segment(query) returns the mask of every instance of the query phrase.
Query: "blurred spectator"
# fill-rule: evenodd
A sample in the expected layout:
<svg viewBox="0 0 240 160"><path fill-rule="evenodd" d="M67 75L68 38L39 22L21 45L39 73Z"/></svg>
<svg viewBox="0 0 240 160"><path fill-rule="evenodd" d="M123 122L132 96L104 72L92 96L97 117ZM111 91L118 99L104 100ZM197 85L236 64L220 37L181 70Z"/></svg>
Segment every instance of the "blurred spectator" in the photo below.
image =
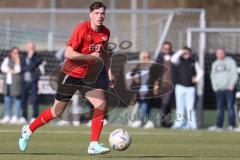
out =
<svg viewBox="0 0 240 160"><path fill-rule="evenodd" d="M152 118L150 114L150 107L149 105L150 99L146 98L148 95L152 95L155 93L149 93L155 90L154 89L149 87L154 86L156 78L153 78L153 76L157 76L156 73L153 73L154 69L154 65L149 65L151 61L151 57L149 52L141 52L139 56L139 58L140 64L133 70L132 75L134 84L133 85L134 91L137 87L138 91L138 97L140 112L140 119L135 121L130 125L134 128L137 128L142 126L145 120L146 117L147 121L143 127L144 128L154 128L155 126Z"/></svg>
<svg viewBox="0 0 240 160"><path fill-rule="evenodd" d="M240 132L240 82L239 78L240 74L240 67L237 68L238 76L238 81L236 85L237 86L236 89L237 87L236 92L236 116L237 118L236 117L237 125L236 123L237 129L236 127L235 131Z"/></svg>
<svg viewBox="0 0 240 160"><path fill-rule="evenodd" d="M172 125L172 129L193 129L193 130L197 129L196 119L195 108L194 110L196 91L195 86L201 79L203 75L203 71L199 64L193 60L192 56L191 49L187 47L184 47L184 48L178 51L172 56L171 61L172 63L176 65L176 71L175 69L176 79L175 93L176 103L176 118L173 127Z"/></svg>
<svg viewBox="0 0 240 160"><path fill-rule="evenodd" d="M20 112L21 103L20 99L21 89L21 79L20 70L21 72L20 61L19 50L17 47L13 47L11 50L10 55L6 57L3 61L2 66L1 64L1 69L4 74L4 85L3 94L5 95L4 98L5 111L4 118L0 120L1 123L10 123L12 124L17 123ZM12 99L14 103L14 112L15 113L11 112L11 103Z"/></svg>
<svg viewBox="0 0 240 160"><path fill-rule="evenodd" d="M237 127L236 129L235 127L235 131L240 132L240 94L238 91L236 98L236 112L237 110L236 115L237 119L236 117L237 125L236 123Z"/></svg>
<svg viewBox="0 0 240 160"><path fill-rule="evenodd" d="M228 112L228 129L229 131L233 131L235 124L235 113L234 109L235 91L235 86L237 82L238 77L237 70L237 66L235 62L232 58L228 57L225 56L225 51L222 49L217 49L216 52L216 56L217 60L212 64L211 73L211 77L212 87L216 94L217 111L217 115L216 126L209 127L210 132L211 131L219 131L223 130L224 114L225 103L226 101Z"/></svg>
<svg viewBox="0 0 240 160"><path fill-rule="evenodd" d="M173 79L173 72L174 68L171 62L171 58L173 54L171 42L165 41L162 46L162 48L160 54L158 55L157 62L164 65L168 70L166 74L164 74L163 79L163 80L173 84L174 80ZM170 127L171 125L171 123L168 117L170 114L171 116L171 111L173 104L174 91L169 93L165 94L160 97L161 102L160 106L161 110L161 117L160 122L161 120L161 126L166 127Z"/></svg>
<svg viewBox="0 0 240 160"><path fill-rule="evenodd" d="M28 42L26 46L26 50L27 54L25 57L25 55L21 57L21 64L22 84L22 101L21 105L23 113L23 117L19 120L21 124L22 123L26 123L28 119L28 101L29 95L31 92L31 98L33 106L33 113L31 121L32 121L37 117L39 113L38 94L38 82L40 75L40 71L39 67L43 62L42 58L36 53L36 51L35 44L32 42Z"/></svg>

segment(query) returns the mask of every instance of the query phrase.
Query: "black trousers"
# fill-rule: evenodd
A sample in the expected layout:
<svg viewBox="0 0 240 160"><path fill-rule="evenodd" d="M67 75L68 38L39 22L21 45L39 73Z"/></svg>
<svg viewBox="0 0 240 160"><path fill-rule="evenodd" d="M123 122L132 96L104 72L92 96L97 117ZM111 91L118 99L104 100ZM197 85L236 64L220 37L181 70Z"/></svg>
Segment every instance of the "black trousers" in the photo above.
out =
<svg viewBox="0 0 240 160"><path fill-rule="evenodd" d="M31 99L33 107L33 113L32 118L36 118L38 116L39 112L38 96L37 92L38 94L38 83L36 82L23 82L22 85L22 91L21 100L22 98L21 105L24 119L28 119L28 102L29 96L31 93Z"/></svg>
<svg viewBox="0 0 240 160"><path fill-rule="evenodd" d="M164 127L170 127L171 125L171 113L174 103L174 92L169 92L171 93L166 94L161 97L161 107L160 105L161 111L161 125Z"/></svg>

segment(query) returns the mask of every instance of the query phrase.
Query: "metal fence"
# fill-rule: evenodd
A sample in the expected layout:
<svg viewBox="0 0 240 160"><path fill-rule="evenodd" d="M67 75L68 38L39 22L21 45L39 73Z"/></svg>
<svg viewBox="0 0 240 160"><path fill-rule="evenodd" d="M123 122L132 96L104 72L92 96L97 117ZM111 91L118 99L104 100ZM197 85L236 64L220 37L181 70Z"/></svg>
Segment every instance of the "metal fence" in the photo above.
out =
<svg viewBox="0 0 240 160"><path fill-rule="evenodd" d="M201 15L204 15L204 10L200 9L119 9L111 10L107 10L105 25L109 27L111 31L111 41L118 44L122 41L126 40L131 41L133 45L130 51L137 51L146 50L154 52L155 51L159 51L159 48L164 40L168 40L172 42L175 50L186 44L186 38L187 34L186 29L190 27L200 27L205 23L205 19L201 19ZM56 50L64 47L66 42L75 26L79 23L89 19L88 15L89 11L88 9L16 9L7 8L9 9L0 8L0 49L8 49L11 47L16 45L23 49L25 43L30 40L34 41L38 44L38 49L45 50L45 49L52 50Z"/></svg>

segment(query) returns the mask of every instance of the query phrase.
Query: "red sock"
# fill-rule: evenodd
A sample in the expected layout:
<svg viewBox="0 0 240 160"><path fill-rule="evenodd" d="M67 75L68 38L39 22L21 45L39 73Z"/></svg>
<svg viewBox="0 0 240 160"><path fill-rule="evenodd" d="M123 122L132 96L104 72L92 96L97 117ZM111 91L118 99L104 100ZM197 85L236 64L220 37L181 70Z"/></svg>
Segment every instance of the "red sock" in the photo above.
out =
<svg viewBox="0 0 240 160"><path fill-rule="evenodd" d="M103 127L104 111L105 110L99 109L94 109L92 120L91 127L91 137L90 141L92 142L93 141L98 141L100 136L101 131Z"/></svg>
<svg viewBox="0 0 240 160"><path fill-rule="evenodd" d="M48 122L54 118L51 111L51 108L48 108L43 111L41 113L30 125L29 128L30 129L32 133L38 128Z"/></svg>

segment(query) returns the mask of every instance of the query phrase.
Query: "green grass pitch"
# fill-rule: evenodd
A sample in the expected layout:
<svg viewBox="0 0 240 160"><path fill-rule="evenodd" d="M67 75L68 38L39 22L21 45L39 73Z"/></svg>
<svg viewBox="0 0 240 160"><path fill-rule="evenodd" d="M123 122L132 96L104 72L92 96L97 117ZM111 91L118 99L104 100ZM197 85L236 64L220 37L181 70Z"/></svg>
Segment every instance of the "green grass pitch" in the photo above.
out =
<svg viewBox="0 0 240 160"><path fill-rule="evenodd" d="M220 132L222 133L210 132L205 130L195 131L180 131L165 129L151 129L147 130L143 129L133 129L127 128L132 138L132 143L129 149L125 151L113 151L108 154L104 155L91 156L86 153L89 139L90 128L81 126L82 127L59 127L48 125L41 128L33 135L28 149L25 153L18 150L18 139L20 134L21 126L17 125L0 125L0 160L77 160L99 160L103 159L116 160L127 160L144 159L148 160L152 159L169 160L183 160L187 159L192 160L224 160L228 159L231 160L240 159L240 133ZM104 127L101 137L101 141L108 147L108 134L117 127Z"/></svg>

